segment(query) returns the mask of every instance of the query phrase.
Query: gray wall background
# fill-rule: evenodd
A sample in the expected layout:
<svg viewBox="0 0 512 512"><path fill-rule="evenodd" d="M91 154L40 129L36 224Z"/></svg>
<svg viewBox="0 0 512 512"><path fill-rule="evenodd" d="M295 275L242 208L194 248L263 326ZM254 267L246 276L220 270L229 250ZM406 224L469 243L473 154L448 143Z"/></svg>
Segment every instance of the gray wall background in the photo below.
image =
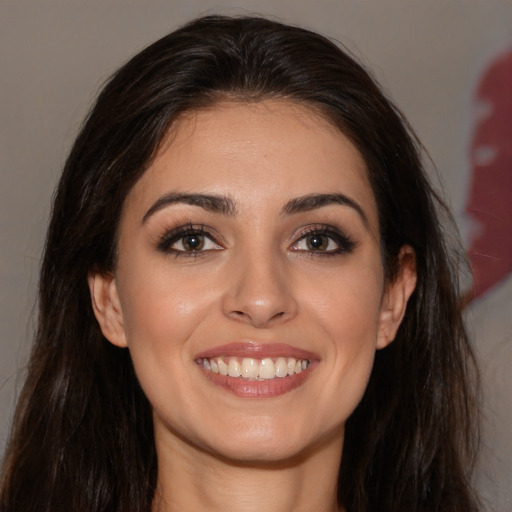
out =
<svg viewBox="0 0 512 512"><path fill-rule="evenodd" d="M0 0L0 448L7 439L16 394L20 388L34 327L34 301L40 255L50 208L51 196L63 162L84 115L104 80L124 61L139 50L191 18L206 13L263 14L311 28L345 43L373 72L415 127L442 175L442 183L464 238L468 228L463 212L469 180L469 149L474 114L472 100L480 73L493 56L512 47L512 2L505 0L295 0L241 0L237 2L198 0L181 1L145 0ZM486 501L486 510L512 511L512 281L510 277L469 308L468 317L482 365L485 419L482 458L477 483Z"/></svg>

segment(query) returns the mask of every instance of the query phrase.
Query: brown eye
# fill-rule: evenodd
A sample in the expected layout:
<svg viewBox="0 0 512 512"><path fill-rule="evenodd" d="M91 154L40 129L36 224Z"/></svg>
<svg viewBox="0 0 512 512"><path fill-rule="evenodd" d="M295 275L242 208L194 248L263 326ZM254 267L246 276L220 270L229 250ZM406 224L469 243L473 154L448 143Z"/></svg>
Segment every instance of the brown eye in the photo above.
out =
<svg viewBox="0 0 512 512"><path fill-rule="evenodd" d="M174 253L177 257L181 255L185 256L190 255L197 256L205 252L222 250L224 248L215 241L215 236L209 232L202 226L184 225L186 226L180 226L164 234L157 246L159 250L165 253Z"/></svg>
<svg viewBox="0 0 512 512"><path fill-rule="evenodd" d="M328 249L330 240L326 235L321 234L317 233L318 234L313 234L309 236L305 239L308 250L313 251L324 251Z"/></svg>
<svg viewBox="0 0 512 512"><path fill-rule="evenodd" d="M309 252L327 253L325 254L336 253L340 248L340 243L334 239L333 235L317 232L309 234L302 237L293 247L294 250Z"/></svg>
<svg viewBox="0 0 512 512"><path fill-rule="evenodd" d="M188 251L197 251L202 250L205 244L205 240L204 236L196 233L194 234L190 234L183 237L181 243L183 247L183 250Z"/></svg>
<svg viewBox="0 0 512 512"><path fill-rule="evenodd" d="M319 256L330 256L339 255L352 252L356 245L354 241L342 232L330 226L320 226L309 229L289 248L293 251L315 254Z"/></svg>

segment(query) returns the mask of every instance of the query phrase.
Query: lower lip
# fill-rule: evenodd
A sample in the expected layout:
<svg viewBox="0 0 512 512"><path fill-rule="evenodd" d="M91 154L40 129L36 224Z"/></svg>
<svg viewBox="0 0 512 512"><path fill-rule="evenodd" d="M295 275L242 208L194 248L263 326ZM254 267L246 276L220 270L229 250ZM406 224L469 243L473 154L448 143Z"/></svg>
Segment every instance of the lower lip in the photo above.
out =
<svg viewBox="0 0 512 512"><path fill-rule="evenodd" d="M238 377L233 377L216 374L206 369L200 368L210 382L242 398L274 398L285 394L301 386L309 376L314 366L312 363L308 368L300 373L266 380L249 380Z"/></svg>

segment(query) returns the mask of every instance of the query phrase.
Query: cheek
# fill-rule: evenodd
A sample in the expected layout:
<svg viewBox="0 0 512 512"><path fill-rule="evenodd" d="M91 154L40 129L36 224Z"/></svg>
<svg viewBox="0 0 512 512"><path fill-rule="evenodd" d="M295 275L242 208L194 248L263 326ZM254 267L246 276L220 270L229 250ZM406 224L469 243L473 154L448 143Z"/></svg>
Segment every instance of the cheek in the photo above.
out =
<svg viewBox="0 0 512 512"><path fill-rule="evenodd" d="M329 281L328 292L319 292L318 288L310 289L309 306L314 323L321 328L318 335L329 341L324 346L329 352L327 360L329 364L326 386L335 391L332 393L333 407L338 407L342 404L342 414L347 418L357 405L365 391L372 369L376 348L379 326L382 279L379 267L375 266L376 271L372 271L373 266L365 272L359 273L333 275Z"/></svg>
<svg viewBox="0 0 512 512"><path fill-rule="evenodd" d="M147 273L143 284L131 279L125 279L122 296L126 299L122 305L126 338L137 377L156 414L165 418L169 403L173 403L173 413L179 417L188 417L189 404L182 398L187 396L192 386L190 362L191 356L190 339L196 331L209 308L207 298L201 299L197 294L193 280L187 286L176 279L170 280Z"/></svg>
<svg viewBox="0 0 512 512"><path fill-rule="evenodd" d="M324 325L337 345L346 346L350 345L352 340L369 341L374 342L378 328L382 290L382 274L379 264L362 266L356 271L349 269L345 272L333 272L323 277L321 283L319 279L306 283L308 290L302 292L303 296L308 297L308 303L310 308L318 318L319 323Z"/></svg>
<svg viewBox="0 0 512 512"><path fill-rule="evenodd" d="M208 292L211 288L199 277L191 278L190 271L180 272L171 272L166 269L166 265L159 265L141 272L134 271L130 273L125 273L125 279L120 283L121 291L121 297L125 298L122 304L126 335L130 346L140 343L150 344L178 345L189 337L211 305L212 299L212 292Z"/></svg>
<svg viewBox="0 0 512 512"><path fill-rule="evenodd" d="M169 285L166 279L159 278L149 271L143 273L143 279L135 279L140 273L134 271L130 275L122 274L119 283L125 335L135 370L141 385L151 402L163 389L168 395L179 391L176 386L169 386L167 380L169 375L181 371L184 361L184 344L190 335L192 322L188 320L193 313L190 303L175 287Z"/></svg>

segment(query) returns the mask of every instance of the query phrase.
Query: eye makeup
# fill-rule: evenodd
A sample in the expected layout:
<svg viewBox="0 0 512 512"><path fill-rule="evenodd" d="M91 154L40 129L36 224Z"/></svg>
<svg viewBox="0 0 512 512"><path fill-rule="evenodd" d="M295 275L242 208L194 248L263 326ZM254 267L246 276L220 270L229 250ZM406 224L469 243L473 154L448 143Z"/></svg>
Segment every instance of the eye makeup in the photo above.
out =
<svg viewBox="0 0 512 512"><path fill-rule="evenodd" d="M197 257L211 251L217 251L225 249L218 241L219 237L213 229L203 224L194 224L191 222L166 230L159 240L156 248L163 253L173 254L177 257L186 256L192 256Z"/></svg>
<svg viewBox="0 0 512 512"><path fill-rule="evenodd" d="M328 257L352 253L358 243L338 228L327 224L315 224L306 227L301 230L297 239L290 247L291 251L308 253L312 256Z"/></svg>
<svg viewBox="0 0 512 512"><path fill-rule="evenodd" d="M172 254L176 257L199 256L204 256L209 252L225 250L219 233L211 227L203 224L197 224L190 222L165 230L163 235L158 238L157 245L158 251L168 254ZM306 254L312 257L331 257L352 253L357 245L355 240L333 225L317 223L300 228L293 236L293 241L287 248L293 252Z"/></svg>

